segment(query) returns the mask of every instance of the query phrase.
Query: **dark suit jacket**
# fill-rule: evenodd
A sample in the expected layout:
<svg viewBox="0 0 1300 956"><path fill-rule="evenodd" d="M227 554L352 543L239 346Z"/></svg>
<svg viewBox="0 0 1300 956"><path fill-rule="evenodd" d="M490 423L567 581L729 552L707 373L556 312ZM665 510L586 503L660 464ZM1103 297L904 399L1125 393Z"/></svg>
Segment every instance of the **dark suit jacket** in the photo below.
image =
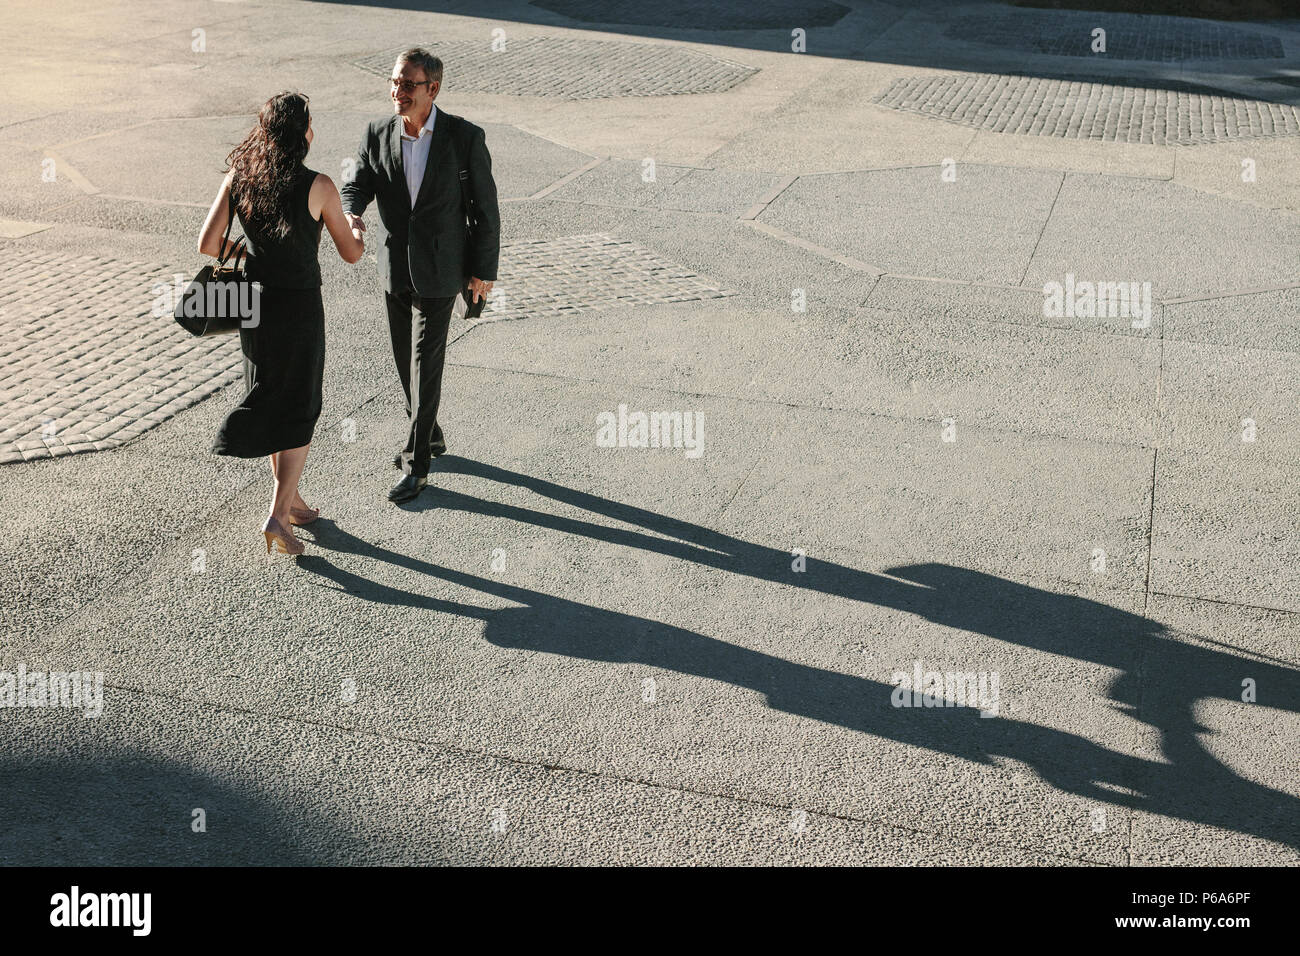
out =
<svg viewBox="0 0 1300 956"><path fill-rule="evenodd" d="M496 191L483 129L455 115L439 110L432 133L428 160L417 201L412 208L402 163L401 136L402 120L396 115L369 123L358 149L355 176L342 187L343 209L360 216L374 199L388 234L377 260L386 292L413 291L422 298L458 295L467 276L495 282L497 276L500 225ZM452 137L459 137L461 162L468 171L468 183L475 210L472 246L467 240L466 218Z"/></svg>

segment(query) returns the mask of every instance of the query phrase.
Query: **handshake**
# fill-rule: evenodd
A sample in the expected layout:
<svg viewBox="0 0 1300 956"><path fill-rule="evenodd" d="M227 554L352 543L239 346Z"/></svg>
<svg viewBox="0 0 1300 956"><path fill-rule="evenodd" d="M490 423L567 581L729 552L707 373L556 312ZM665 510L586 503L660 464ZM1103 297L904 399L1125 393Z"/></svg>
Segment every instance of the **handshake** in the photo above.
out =
<svg viewBox="0 0 1300 956"><path fill-rule="evenodd" d="M481 301L485 302L493 287L493 282L470 276L466 284L466 299L468 304L475 304ZM364 242L363 234L367 230L364 222L360 216L345 211L345 216L351 229L353 237L360 241Z"/></svg>
<svg viewBox="0 0 1300 956"><path fill-rule="evenodd" d="M361 217L353 214L345 212L345 216L351 228L353 237L360 241L364 241L363 233L366 231L366 227Z"/></svg>

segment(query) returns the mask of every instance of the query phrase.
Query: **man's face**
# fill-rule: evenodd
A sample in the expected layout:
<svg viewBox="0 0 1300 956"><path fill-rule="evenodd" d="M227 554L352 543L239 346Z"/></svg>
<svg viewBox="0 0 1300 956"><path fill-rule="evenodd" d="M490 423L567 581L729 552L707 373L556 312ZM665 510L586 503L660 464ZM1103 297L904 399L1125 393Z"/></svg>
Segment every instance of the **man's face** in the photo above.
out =
<svg viewBox="0 0 1300 956"><path fill-rule="evenodd" d="M397 63L394 68L390 82L390 93L396 114L414 119L421 119L430 111L438 89L438 84L429 82L429 78L421 67L408 63Z"/></svg>

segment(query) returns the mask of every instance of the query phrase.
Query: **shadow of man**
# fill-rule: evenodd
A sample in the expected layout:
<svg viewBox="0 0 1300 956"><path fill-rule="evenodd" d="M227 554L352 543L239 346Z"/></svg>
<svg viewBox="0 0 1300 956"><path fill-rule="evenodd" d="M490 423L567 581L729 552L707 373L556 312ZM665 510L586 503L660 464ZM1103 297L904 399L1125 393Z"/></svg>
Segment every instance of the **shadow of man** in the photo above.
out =
<svg viewBox="0 0 1300 956"><path fill-rule="evenodd" d="M1163 760L1149 760L1112 751L1084 737L1002 716L984 720L973 707L901 708L892 705L893 685L780 659L658 621L607 610L441 566L364 542L326 523L317 540L327 548L385 562L489 594L519 606L497 609L411 594L366 579L318 557L303 557L299 564L363 599L447 612L484 621L484 637L495 645L614 663L639 663L760 691L774 709L985 764L1000 756L1027 763L1054 787L1080 797L1213 825L1300 848L1300 801L1289 794L1241 778L1203 746L1194 706L1206 697L1240 702L1241 679L1251 677L1260 689L1261 703L1294 711L1300 704L1300 672L1281 663L1209 649L1146 618L1081 597L1058 594L972 570L934 562L888 569L883 575L810 559L806 573L790 573L790 554L676 519L490 465L444 455L443 470L496 480L644 530L617 527L483 499L442 488L421 505L499 517L692 561L708 567L914 614L931 622L1064 657L1101 664L1123 672L1107 691L1120 709L1159 730ZM1160 674L1158 700L1143 701L1141 674Z"/></svg>

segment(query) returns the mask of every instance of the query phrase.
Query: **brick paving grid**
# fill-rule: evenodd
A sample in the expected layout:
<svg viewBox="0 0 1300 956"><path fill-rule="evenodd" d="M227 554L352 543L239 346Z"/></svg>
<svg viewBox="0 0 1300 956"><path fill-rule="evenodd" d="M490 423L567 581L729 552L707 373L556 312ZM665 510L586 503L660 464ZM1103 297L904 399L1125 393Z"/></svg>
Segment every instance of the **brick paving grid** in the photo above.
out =
<svg viewBox="0 0 1300 956"><path fill-rule="evenodd" d="M505 50L494 53L488 40L430 43L425 46L445 61L444 84L448 89L470 93L489 93L578 99L724 92L758 71L754 68L734 63L697 51L660 45L554 37L507 37ZM395 48L354 61L357 67L382 76L389 76L395 57L405 48Z"/></svg>
<svg viewBox="0 0 1300 956"><path fill-rule="evenodd" d="M4 331L0 366L0 464L112 448L134 438L242 376L242 364L237 335L196 339L183 332L169 316L153 316L157 282L171 283L174 270L162 265L97 257L68 257L38 252L7 253L5 290L0 291L0 326ZM661 259L633 243L598 234L503 244L501 281L481 321L533 318L620 306L710 299L737 294L718 288L688 269Z"/></svg>
<svg viewBox="0 0 1300 956"><path fill-rule="evenodd" d="M820 27L833 25L849 12L848 8L836 2L802 2L798 0L748 0L740 9L733 2L701 0L658 0L654 4L641 0L533 0L533 5L586 23L645 25L716 30L777 29L788 31L795 26Z"/></svg>
<svg viewBox="0 0 1300 956"><path fill-rule="evenodd" d="M237 336L197 339L182 331L169 316L154 317L155 282L171 282L174 270L160 264L5 250L6 284L0 292L0 327L5 330L0 359L0 463L65 455L114 447L128 441L239 377L243 372Z"/></svg>
<svg viewBox="0 0 1300 956"><path fill-rule="evenodd" d="M995 74L950 74L942 76L914 76L897 79L873 99L875 104L995 132L1159 145L1188 145L1300 134L1300 111L1297 107L1229 96L1093 82Z"/></svg>
<svg viewBox="0 0 1300 956"><path fill-rule="evenodd" d="M600 233L503 244L499 274L503 280L497 283L479 322L549 316L628 305L656 304L717 298L738 294L717 288L689 269L661 259L642 247Z"/></svg>
<svg viewBox="0 0 1300 956"><path fill-rule="evenodd" d="M1084 13L1053 10L1049 12L1029 11L974 15L958 18L945 29L945 36L1011 50L1061 56L1158 62L1284 58L1283 42L1274 36L1212 22L1165 16L1146 16L1118 13ZM1092 30L1098 27L1106 30L1106 53L1092 52Z"/></svg>

